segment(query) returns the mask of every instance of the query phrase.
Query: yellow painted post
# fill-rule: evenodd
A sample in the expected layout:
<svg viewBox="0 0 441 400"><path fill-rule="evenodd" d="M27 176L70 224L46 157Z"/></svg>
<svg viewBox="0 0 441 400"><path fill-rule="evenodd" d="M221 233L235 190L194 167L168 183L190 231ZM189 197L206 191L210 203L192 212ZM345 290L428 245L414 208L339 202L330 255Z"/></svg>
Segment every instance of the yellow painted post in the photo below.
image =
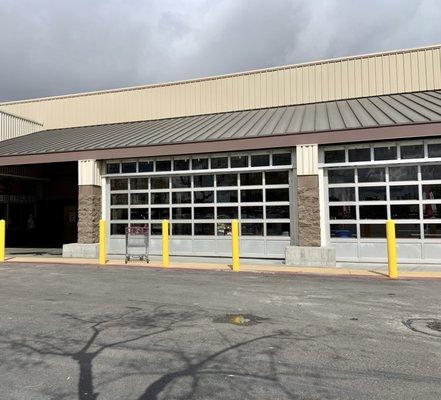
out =
<svg viewBox="0 0 441 400"><path fill-rule="evenodd" d="M232 267L233 271L238 272L239 270L239 224L238 220L232 220L231 223L232 245Z"/></svg>
<svg viewBox="0 0 441 400"><path fill-rule="evenodd" d="M170 267L169 266L169 224L168 220L163 220L162 223L162 264L164 268Z"/></svg>
<svg viewBox="0 0 441 400"><path fill-rule="evenodd" d="M105 220L101 219L99 222L99 264L101 265L105 265L106 263L106 225Z"/></svg>
<svg viewBox="0 0 441 400"><path fill-rule="evenodd" d="M0 262L4 262L5 260L5 220L1 219L3 220L0 220Z"/></svg>
<svg viewBox="0 0 441 400"><path fill-rule="evenodd" d="M395 279L398 277L397 266L396 237L395 234L395 222L392 220L388 220L386 223L387 245L388 259L388 273L390 279Z"/></svg>

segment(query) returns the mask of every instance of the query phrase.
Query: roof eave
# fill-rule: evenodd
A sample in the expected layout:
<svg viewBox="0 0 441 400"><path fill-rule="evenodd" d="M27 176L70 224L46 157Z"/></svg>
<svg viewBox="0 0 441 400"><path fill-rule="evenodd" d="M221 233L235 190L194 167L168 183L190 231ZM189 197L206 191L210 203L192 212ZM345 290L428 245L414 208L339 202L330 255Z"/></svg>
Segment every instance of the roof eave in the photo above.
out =
<svg viewBox="0 0 441 400"><path fill-rule="evenodd" d="M199 142L155 145L145 146L87 150L48 153L13 155L0 156L0 166L75 161L85 159L95 159L99 160L181 155L192 154L213 153L291 147L298 145L312 144L325 145L375 141L423 138L441 136L441 122L412 124L350 129L334 131L328 131L304 133L288 133L280 135L274 135Z"/></svg>

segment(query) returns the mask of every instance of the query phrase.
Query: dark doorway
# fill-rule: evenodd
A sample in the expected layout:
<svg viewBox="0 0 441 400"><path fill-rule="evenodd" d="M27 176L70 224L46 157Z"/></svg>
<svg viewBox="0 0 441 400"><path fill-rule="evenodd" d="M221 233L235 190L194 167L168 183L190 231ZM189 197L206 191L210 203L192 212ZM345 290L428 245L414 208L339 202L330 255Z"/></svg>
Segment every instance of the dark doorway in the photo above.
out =
<svg viewBox="0 0 441 400"><path fill-rule="evenodd" d="M0 218L6 219L6 247L27 247L50 248L61 247L64 243L77 242L77 221L78 199L77 162L68 162L64 163L57 163L0 167Z"/></svg>

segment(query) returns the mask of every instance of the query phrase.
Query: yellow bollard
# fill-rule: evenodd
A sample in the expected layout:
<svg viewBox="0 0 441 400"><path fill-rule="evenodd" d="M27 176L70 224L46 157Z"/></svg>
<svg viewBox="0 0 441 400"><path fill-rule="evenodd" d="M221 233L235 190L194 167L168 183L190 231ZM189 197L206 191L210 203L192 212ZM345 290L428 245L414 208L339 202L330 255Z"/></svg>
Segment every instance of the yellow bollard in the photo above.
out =
<svg viewBox="0 0 441 400"><path fill-rule="evenodd" d="M396 237L395 234L395 222L392 220L388 220L386 223L387 245L388 259L388 273L390 279L395 279L398 277L397 266Z"/></svg>
<svg viewBox="0 0 441 400"><path fill-rule="evenodd" d="M170 267L169 266L169 224L168 220L163 220L162 223L162 264L164 268Z"/></svg>
<svg viewBox="0 0 441 400"><path fill-rule="evenodd" d="M239 270L239 224L238 220L232 220L231 224L232 240L232 267L233 271L238 272Z"/></svg>
<svg viewBox="0 0 441 400"><path fill-rule="evenodd" d="M1 219L3 220L0 220L0 262L4 262L5 260L5 220Z"/></svg>
<svg viewBox="0 0 441 400"><path fill-rule="evenodd" d="M101 265L105 265L106 263L106 225L105 220L101 219L99 222L99 264Z"/></svg>

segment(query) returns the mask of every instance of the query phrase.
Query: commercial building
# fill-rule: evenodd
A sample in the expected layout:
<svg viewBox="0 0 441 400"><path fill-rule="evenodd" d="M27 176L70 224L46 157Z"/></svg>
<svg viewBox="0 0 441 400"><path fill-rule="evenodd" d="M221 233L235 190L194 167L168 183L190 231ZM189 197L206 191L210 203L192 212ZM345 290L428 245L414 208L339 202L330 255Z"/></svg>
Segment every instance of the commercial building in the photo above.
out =
<svg viewBox="0 0 441 400"><path fill-rule="evenodd" d="M405 263L440 263L441 257L441 45L422 48L343 58L181 82L29 100L0 103L0 216L7 219L9 246L58 246L73 242L78 244L65 247L65 255L86 255L96 250L99 218L108 220L109 254L124 254L124 231L127 226L149 226L151 234L151 253L160 254L160 220L170 219L170 255L216 257L230 256L230 222L232 218L240 219L241 257L283 259L292 262L332 263L335 259L339 262L385 262L385 222L389 217L396 221L399 261Z"/></svg>

